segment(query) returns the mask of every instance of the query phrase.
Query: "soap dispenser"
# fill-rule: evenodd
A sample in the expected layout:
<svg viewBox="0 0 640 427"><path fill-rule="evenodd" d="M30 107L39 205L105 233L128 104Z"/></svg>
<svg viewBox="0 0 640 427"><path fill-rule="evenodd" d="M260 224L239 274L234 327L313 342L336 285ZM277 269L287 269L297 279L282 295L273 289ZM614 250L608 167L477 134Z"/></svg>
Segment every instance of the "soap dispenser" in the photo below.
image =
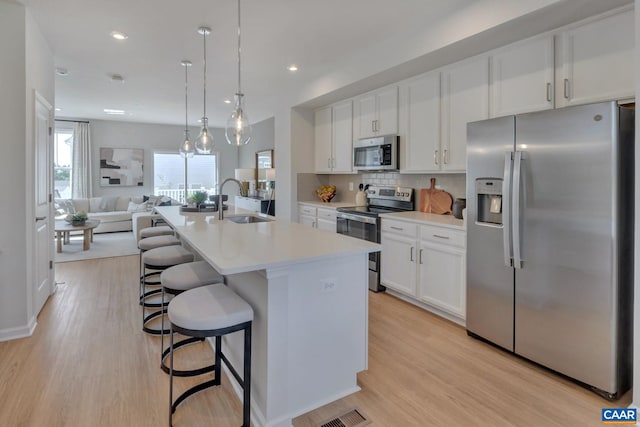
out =
<svg viewBox="0 0 640 427"><path fill-rule="evenodd" d="M356 206L365 206L367 205L367 201L366 192L364 191L364 187L362 183L359 186L359 190L356 194L355 202Z"/></svg>

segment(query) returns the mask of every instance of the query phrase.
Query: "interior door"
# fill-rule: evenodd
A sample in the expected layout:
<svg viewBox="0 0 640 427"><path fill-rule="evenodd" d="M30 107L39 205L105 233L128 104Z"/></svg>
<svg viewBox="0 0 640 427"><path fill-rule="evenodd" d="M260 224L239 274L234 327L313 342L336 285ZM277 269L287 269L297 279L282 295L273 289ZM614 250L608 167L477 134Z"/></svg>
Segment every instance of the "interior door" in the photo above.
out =
<svg viewBox="0 0 640 427"><path fill-rule="evenodd" d="M36 92L35 97L34 132L34 140L35 206L33 254L33 311L34 315L38 314L52 291L52 286L54 282L53 265L53 250L54 246L51 208L52 180L52 162L51 158L52 136L52 106L40 95Z"/></svg>

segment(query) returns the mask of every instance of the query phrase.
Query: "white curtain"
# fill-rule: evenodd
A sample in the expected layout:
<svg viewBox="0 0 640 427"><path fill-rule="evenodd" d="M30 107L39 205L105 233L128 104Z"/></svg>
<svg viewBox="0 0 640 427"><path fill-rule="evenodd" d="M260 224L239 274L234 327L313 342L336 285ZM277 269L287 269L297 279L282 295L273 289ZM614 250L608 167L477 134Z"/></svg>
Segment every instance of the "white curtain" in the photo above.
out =
<svg viewBox="0 0 640 427"><path fill-rule="evenodd" d="M82 123L74 122L73 138L71 186L73 198L89 198L92 196L91 175L91 151L89 123Z"/></svg>

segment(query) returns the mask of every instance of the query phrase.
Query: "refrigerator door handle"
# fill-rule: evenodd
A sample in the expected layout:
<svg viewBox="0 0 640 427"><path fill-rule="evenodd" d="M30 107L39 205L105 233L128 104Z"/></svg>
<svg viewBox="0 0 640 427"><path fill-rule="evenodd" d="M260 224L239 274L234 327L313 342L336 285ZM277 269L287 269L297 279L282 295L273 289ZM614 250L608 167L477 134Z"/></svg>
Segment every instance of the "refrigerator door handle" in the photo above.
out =
<svg viewBox="0 0 640 427"><path fill-rule="evenodd" d="M520 196L522 172L522 162L524 157L524 153L520 151L516 151L514 160L513 183L513 197L512 201L513 225L513 266L521 270L522 266L521 248L520 239L521 235L520 226Z"/></svg>
<svg viewBox="0 0 640 427"><path fill-rule="evenodd" d="M511 178L513 170L512 156L513 152L505 152L504 165L503 185L502 194L503 199L502 204L503 210L502 214L503 222L503 242L504 264L508 267L512 267L512 262L511 229L510 207L511 205Z"/></svg>

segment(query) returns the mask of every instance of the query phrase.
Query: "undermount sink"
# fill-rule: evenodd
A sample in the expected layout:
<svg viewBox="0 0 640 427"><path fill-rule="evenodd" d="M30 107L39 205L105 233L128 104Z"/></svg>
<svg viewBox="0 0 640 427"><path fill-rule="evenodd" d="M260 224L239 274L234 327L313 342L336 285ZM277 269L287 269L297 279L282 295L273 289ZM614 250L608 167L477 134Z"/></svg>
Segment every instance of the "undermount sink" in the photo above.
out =
<svg viewBox="0 0 640 427"><path fill-rule="evenodd" d="M227 219L235 223L242 224L256 223L263 222L271 222L272 220L267 218L250 215L236 215L232 216L227 216L223 219Z"/></svg>

